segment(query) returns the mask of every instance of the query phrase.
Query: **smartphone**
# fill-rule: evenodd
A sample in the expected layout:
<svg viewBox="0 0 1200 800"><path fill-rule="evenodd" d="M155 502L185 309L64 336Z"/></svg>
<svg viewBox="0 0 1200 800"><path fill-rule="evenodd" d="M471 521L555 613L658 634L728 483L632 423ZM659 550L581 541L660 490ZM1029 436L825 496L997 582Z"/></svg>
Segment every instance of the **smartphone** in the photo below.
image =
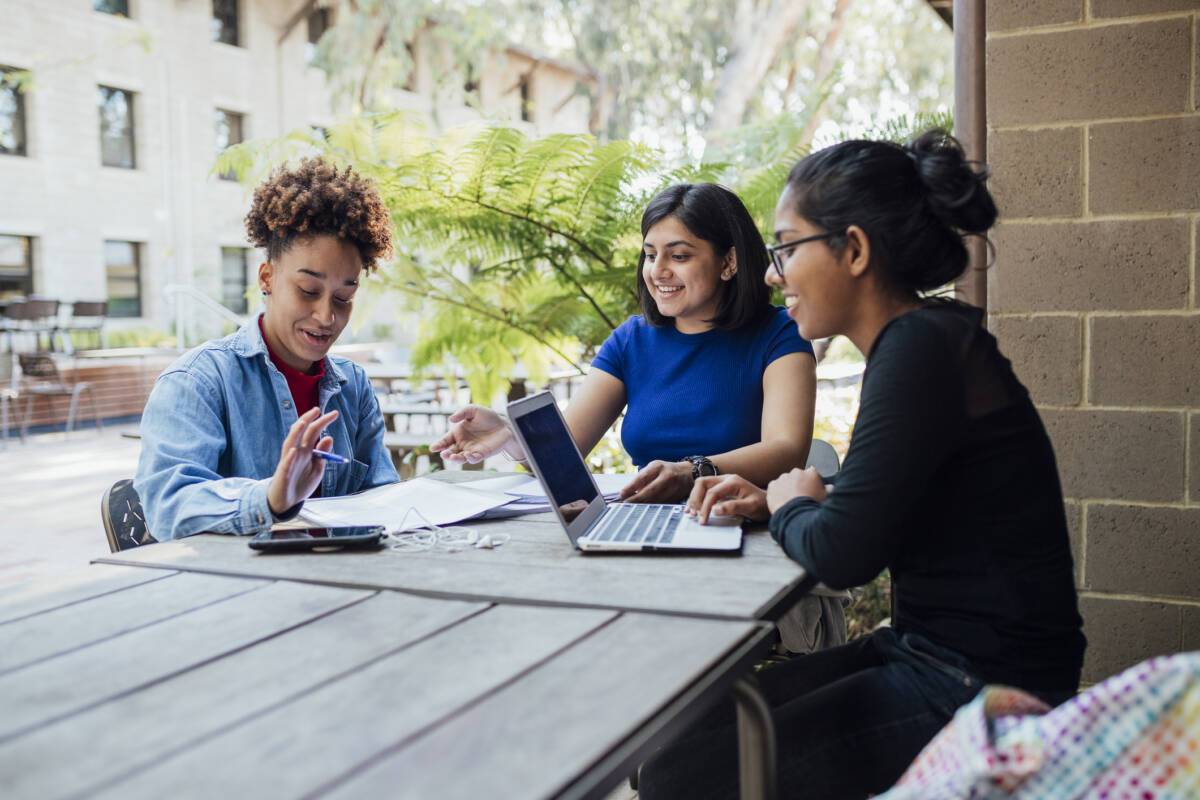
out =
<svg viewBox="0 0 1200 800"><path fill-rule="evenodd" d="M302 551L323 552L347 549L372 549L381 546L384 534L384 528L380 526L355 526L351 527L316 528L304 530L277 530L260 533L251 538L248 543L250 548L266 552L298 552Z"/></svg>

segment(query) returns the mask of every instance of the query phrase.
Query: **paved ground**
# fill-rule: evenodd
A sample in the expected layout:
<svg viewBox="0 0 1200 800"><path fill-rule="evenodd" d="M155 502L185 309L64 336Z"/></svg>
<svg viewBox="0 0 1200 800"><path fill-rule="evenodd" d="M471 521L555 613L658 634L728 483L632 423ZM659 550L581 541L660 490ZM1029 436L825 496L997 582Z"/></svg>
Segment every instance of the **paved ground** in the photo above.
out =
<svg viewBox="0 0 1200 800"><path fill-rule="evenodd" d="M101 433L93 429L31 436L24 445L16 438L9 438L7 448L0 451L0 553L0 585L56 575L71 569L86 566L91 559L109 553L100 517L100 500L106 489L120 479L134 476L140 449L140 441L121 435L138 431L137 423L115 426L106 424Z"/></svg>
<svg viewBox="0 0 1200 800"><path fill-rule="evenodd" d="M0 452L0 585L53 576L68 570L86 566L91 559L109 552L100 519L100 500L105 490L116 480L134 475L140 443L119 434L137 430L137 425L105 426L100 434L94 429L30 436L23 445L17 438L8 439L8 446Z"/></svg>

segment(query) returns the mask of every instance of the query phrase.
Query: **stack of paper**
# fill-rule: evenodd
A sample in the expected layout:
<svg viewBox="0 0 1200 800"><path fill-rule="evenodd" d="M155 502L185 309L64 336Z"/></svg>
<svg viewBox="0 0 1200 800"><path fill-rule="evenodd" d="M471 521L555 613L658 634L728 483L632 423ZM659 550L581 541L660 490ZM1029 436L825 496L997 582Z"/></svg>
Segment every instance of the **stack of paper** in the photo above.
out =
<svg viewBox="0 0 1200 800"><path fill-rule="evenodd" d="M426 478L415 479L386 485L351 495L326 498L312 498L306 501L292 526L298 523L314 527L381 525L393 532L423 527L427 524L444 525L479 516L490 509L509 503L514 499L506 494L469 488L462 484L453 484Z"/></svg>

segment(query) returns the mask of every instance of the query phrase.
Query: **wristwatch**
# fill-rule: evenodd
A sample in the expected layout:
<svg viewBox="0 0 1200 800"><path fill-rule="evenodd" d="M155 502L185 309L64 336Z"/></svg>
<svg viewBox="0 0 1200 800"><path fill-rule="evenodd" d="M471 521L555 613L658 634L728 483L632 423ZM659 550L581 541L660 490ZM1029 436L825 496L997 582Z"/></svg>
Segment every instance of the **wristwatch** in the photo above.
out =
<svg viewBox="0 0 1200 800"><path fill-rule="evenodd" d="M720 474L718 468L708 457L700 455L694 455L683 458L683 460L691 462L692 466L692 478L696 479L703 476L714 476Z"/></svg>

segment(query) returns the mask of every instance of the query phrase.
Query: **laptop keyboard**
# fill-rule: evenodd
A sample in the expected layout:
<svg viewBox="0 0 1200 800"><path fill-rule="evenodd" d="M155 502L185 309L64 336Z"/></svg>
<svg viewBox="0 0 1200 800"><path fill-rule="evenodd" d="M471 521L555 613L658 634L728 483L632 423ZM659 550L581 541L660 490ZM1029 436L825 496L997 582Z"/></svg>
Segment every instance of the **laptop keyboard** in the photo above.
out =
<svg viewBox="0 0 1200 800"><path fill-rule="evenodd" d="M683 505L629 504L622 503L609 505L597 525L586 537L593 542L609 542L651 544L671 543L683 514Z"/></svg>

